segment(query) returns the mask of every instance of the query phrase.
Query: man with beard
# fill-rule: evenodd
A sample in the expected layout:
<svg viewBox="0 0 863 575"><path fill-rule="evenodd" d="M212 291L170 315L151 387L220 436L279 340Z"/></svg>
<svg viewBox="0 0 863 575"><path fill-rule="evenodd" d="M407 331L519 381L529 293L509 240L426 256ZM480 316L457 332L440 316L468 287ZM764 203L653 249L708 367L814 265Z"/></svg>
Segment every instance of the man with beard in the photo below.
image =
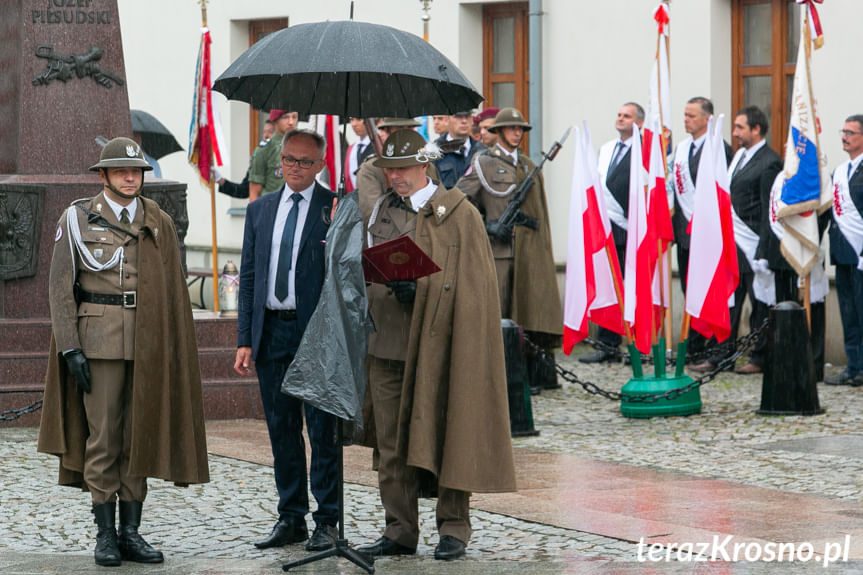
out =
<svg viewBox="0 0 863 575"><path fill-rule="evenodd" d="M60 456L60 484L81 487L90 491L97 528L95 563L105 566L119 566L122 560L146 563L162 563L164 555L150 546L138 533L149 476L184 484L209 482L199 366L190 302L181 264L178 240L171 218L151 200L140 197L144 171L151 170L137 144L129 138L114 138L104 148L99 162L89 169L100 172L104 189L95 197L74 202L61 217L56 234L49 281L52 335L38 450ZM115 531L115 513L119 497L120 530Z"/></svg>

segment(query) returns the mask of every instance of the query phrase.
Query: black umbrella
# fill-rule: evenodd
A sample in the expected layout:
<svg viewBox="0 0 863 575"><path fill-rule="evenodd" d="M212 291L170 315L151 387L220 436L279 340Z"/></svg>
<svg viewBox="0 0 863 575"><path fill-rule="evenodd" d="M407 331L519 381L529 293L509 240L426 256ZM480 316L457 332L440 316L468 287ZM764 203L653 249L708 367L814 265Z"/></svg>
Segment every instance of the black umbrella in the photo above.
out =
<svg viewBox="0 0 863 575"><path fill-rule="evenodd" d="M282 29L258 41L229 66L212 87L230 99L248 102L255 109L286 109L302 113L338 115L342 117L414 117L423 115L456 113L476 107L484 99L454 64L436 49L416 35L386 26L350 20L302 24Z"/></svg>
<svg viewBox="0 0 863 575"><path fill-rule="evenodd" d="M183 151L183 149L172 134L160 121L150 114L141 110L131 109L131 121L133 131L139 133L141 137L141 145L144 151L150 156L157 159L174 152Z"/></svg>

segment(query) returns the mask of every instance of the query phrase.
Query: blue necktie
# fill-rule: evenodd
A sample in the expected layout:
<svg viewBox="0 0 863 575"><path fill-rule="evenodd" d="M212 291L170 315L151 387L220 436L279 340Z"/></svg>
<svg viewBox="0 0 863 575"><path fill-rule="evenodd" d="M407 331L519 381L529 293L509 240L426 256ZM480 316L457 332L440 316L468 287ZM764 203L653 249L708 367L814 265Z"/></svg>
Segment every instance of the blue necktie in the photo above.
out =
<svg viewBox="0 0 863 575"><path fill-rule="evenodd" d="M294 202L287 217L282 235L277 270L275 286L275 293L277 300L282 301L289 296L289 274L292 263L293 242L298 218L299 207L299 203L302 199L302 195L298 193L293 193L290 198Z"/></svg>
<svg viewBox="0 0 863 575"><path fill-rule="evenodd" d="M847 168L847 177L850 181L852 169L852 164L850 161Z"/></svg>

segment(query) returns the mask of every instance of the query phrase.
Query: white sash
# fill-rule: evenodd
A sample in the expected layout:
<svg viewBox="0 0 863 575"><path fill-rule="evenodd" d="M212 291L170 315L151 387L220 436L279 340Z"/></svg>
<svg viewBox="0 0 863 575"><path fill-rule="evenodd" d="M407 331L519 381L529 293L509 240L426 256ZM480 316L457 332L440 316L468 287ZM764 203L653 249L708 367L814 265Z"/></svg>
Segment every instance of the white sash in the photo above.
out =
<svg viewBox="0 0 863 575"><path fill-rule="evenodd" d="M690 135L678 145L675 154L673 168L673 187L675 196L684 216L686 221L690 221L692 216L694 205L695 184L691 177L689 162L689 151L693 140Z"/></svg>
<svg viewBox="0 0 863 575"><path fill-rule="evenodd" d="M854 203L850 195L850 187L847 173L849 160L836 168L833 175L834 191L833 214L841 232L858 256L863 250L863 218Z"/></svg>
<svg viewBox="0 0 863 575"><path fill-rule="evenodd" d="M601 146L598 157L597 168L603 188L607 212L611 221L616 225L624 230L628 230L628 220L624 214L624 210L617 200L607 187L606 180L610 163L618 140L613 140Z"/></svg>

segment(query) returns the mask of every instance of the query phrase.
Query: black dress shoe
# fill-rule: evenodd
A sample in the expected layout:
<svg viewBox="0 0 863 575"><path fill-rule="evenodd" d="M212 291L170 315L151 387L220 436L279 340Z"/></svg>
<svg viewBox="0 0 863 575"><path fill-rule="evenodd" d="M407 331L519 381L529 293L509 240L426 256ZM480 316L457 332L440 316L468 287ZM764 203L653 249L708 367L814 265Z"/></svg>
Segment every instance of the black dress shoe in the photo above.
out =
<svg viewBox="0 0 863 575"><path fill-rule="evenodd" d="M855 378L854 374L853 376L847 369L842 372L836 375L827 377L823 381L828 385L851 385Z"/></svg>
<svg viewBox="0 0 863 575"><path fill-rule="evenodd" d="M612 352L599 349L593 352L579 357L579 361L583 363L619 362L621 361L621 357L619 352Z"/></svg>
<svg viewBox="0 0 863 575"><path fill-rule="evenodd" d="M452 536L444 535L441 538L437 546L435 547L434 556L436 560L453 560L464 556L466 546L463 542Z"/></svg>
<svg viewBox="0 0 863 575"><path fill-rule="evenodd" d="M279 547L294 543L305 541L309 537L306 525L295 525L285 521L279 520L273 528L270 535L265 539L253 544L259 549L265 549L275 547Z"/></svg>
<svg viewBox="0 0 863 575"><path fill-rule="evenodd" d="M364 546L357 547L356 550L364 554L372 557L394 555L411 555L415 554L416 550L402 545L384 536L382 536L372 544Z"/></svg>
<svg viewBox="0 0 863 575"><path fill-rule="evenodd" d="M306 551L323 551L335 546L335 541L338 537L338 532L336 527L327 525L316 525L314 532L305 545Z"/></svg>

